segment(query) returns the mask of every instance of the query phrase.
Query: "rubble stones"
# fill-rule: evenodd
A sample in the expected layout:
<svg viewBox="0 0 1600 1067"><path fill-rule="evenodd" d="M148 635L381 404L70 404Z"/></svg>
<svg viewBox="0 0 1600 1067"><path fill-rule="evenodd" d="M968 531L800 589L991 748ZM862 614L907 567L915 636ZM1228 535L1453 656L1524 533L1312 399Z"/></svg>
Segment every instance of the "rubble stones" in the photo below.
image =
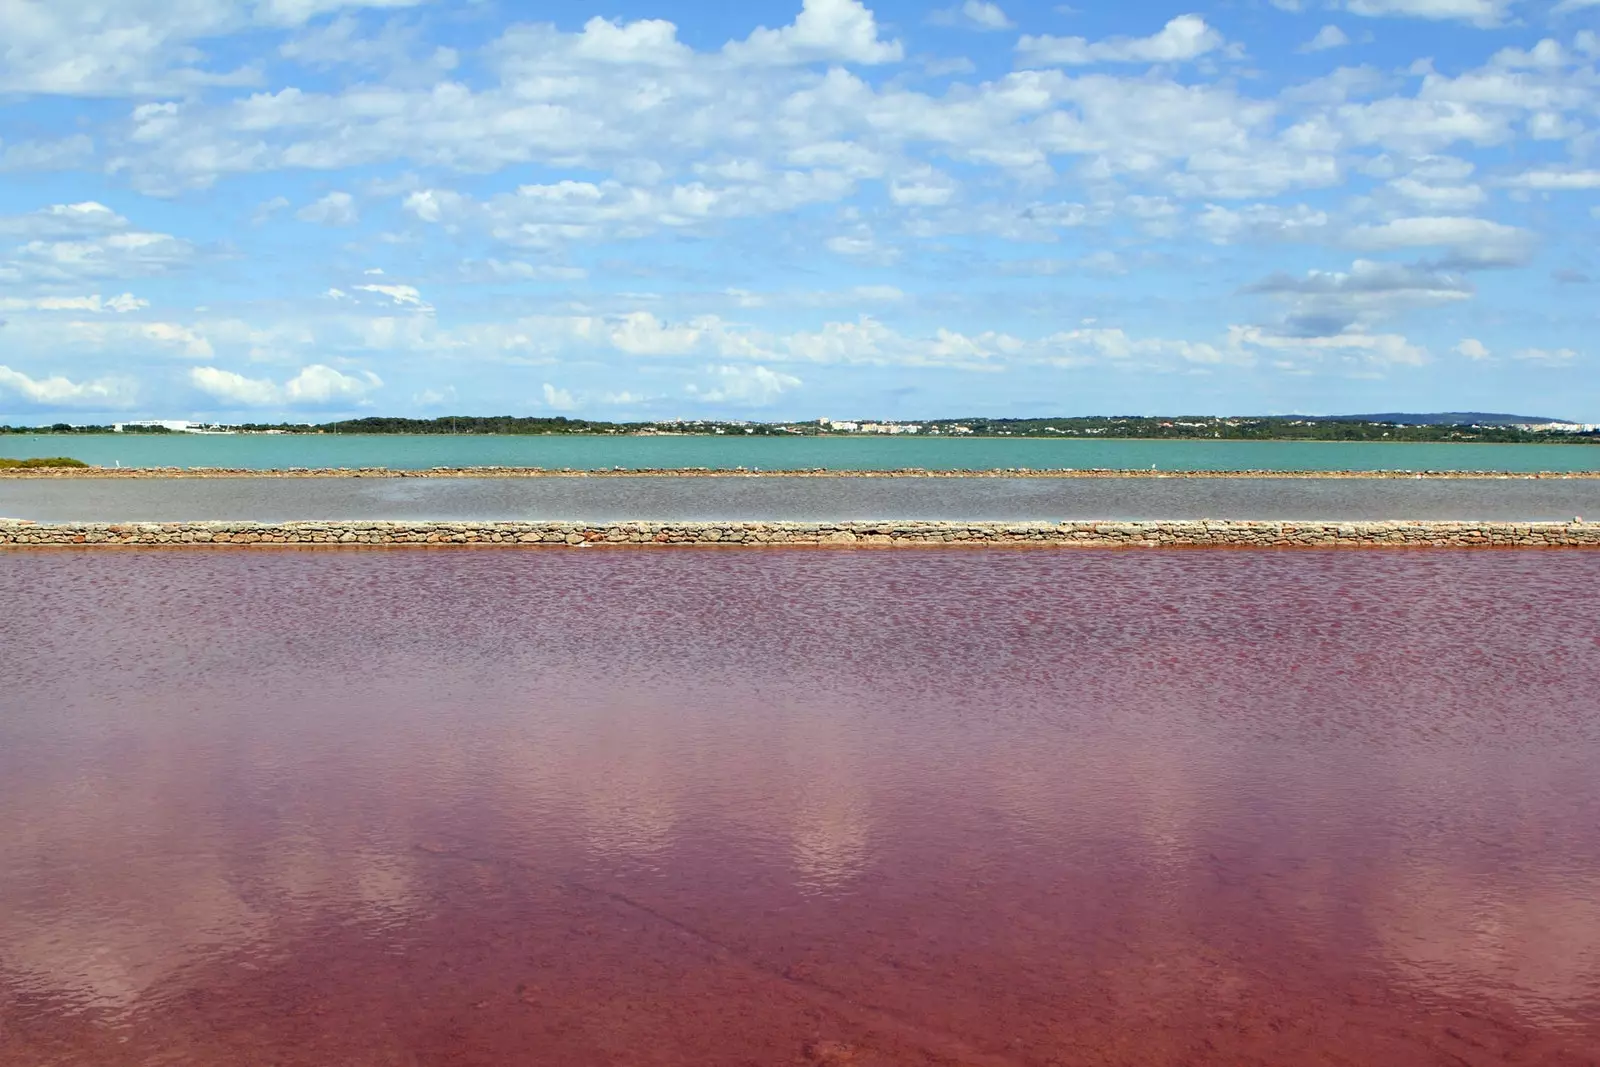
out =
<svg viewBox="0 0 1600 1067"><path fill-rule="evenodd" d="M610 545L731 546L795 545L848 546L1008 545L1042 547L1307 547L1352 546L1523 547L1600 546L1600 522L1324 521L1219 521L1215 520L1010 522L905 521L777 522L583 522L363 521L94 523L38 523L0 519L0 547L68 545L99 546L409 545L570 547Z"/></svg>

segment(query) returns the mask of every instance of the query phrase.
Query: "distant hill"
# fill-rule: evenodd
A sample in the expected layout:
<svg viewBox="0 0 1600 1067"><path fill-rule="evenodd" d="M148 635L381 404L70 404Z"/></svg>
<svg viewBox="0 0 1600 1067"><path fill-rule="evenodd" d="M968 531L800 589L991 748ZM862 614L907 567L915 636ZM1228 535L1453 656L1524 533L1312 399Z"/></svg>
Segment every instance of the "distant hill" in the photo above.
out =
<svg viewBox="0 0 1600 1067"><path fill-rule="evenodd" d="M1307 421L1391 423L1411 425L1462 425L1503 426L1527 424L1537 424L1573 421L1558 418L1497 413L1467 412L1445 412L1441 413L1384 413L1329 416L1303 416Z"/></svg>

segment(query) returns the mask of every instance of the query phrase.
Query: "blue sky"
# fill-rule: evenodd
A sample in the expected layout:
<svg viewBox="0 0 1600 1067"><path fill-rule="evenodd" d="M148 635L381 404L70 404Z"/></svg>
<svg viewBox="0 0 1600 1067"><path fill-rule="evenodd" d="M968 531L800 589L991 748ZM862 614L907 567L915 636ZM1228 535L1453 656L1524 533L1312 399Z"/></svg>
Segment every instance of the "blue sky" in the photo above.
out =
<svg viewBox="0 0 1600 1067"><path fill-rule="evenodd" d="M0 0L0 422L89 421L110 417L327 418L351 414L555 413L614 418L1426 410L1502 410L1600 421L1600 0L1237 0L1233 3L915 4L824 0L736 5L563 0Z"/></svg>

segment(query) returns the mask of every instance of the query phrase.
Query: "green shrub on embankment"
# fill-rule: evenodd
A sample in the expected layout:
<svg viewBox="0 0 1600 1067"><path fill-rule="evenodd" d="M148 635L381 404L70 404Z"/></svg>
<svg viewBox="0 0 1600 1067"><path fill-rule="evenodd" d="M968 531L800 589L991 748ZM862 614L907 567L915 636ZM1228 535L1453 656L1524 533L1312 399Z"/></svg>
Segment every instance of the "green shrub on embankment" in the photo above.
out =
<svg viewBox="0 0 1600 1067"><path fill-rule="evenodd" d="M72 468L86 468L88 464L80 460L67 457L49 457L24 459L20 460L0 457L0 469Z"/></svg>

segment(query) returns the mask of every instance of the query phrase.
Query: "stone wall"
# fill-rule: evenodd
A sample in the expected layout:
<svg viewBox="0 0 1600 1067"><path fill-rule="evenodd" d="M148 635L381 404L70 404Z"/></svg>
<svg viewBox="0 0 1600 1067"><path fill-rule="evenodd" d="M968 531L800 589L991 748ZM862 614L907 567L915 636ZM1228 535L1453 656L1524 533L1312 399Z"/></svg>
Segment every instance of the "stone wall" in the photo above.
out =
<svg viewBox="0 0 1600 1067"><path fill-rule="evenodd" d="M1146 546L1406 546L1482 547L1503 546L1600 546L1600 522L1536 523L1416 521L1349 522L1197 521L936 522L932 521L854 522L429 522L333 521L303 522L35 523L0 519L0 547L52 546L265 545L674 545L997 545L1087 547Z"/></svg>

